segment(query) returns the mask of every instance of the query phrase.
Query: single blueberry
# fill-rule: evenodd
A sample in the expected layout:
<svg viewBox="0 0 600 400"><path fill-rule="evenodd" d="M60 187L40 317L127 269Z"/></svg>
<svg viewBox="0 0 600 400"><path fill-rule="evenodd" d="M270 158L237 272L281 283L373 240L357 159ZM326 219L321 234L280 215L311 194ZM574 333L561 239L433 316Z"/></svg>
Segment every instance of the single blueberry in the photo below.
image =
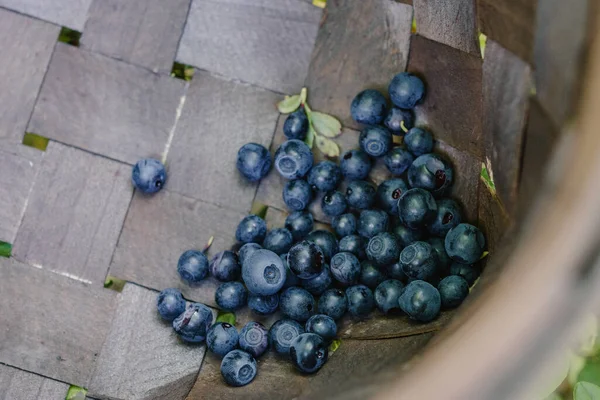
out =
<svg viewBox="0 0 600 400"><path fill-rule="evenodd" d="M431 193L423 189L415 188L407 191L400 197L398 205L400 221L409 228L414 229L420 229L424 227L434 219L437 213L437 205L434 198Z"/></svg>
<svg viewBox="0 0 600 400"><path fill-rule="evenodd" d="M257 365L256 361L249 353L239 350L233 350L225 355L221 363L220 371L226 383L232 386L239 387L247 385L255 378L257 371Z"/></svg>
<svg viewBox="0 0 600 400"><path fill-rule="evenodd" d="M344 291L339 289L328 289L320 296L318 304L318 310L320 314L324 314L330 316L332 319L337 320L343 317L347 310L347 299L346 295Z"/></svg>
<svg viewBox="0 0 600 400"><path fill-rule="evenodd" d="M301 211L307 208L312 200L313 195L312 190L308 182L302 179L297 179L286 182L282 193L282 197L287 207L292 211Z"/></svg>
<svg viewBox="0 0 600 400"><path fill-rule="evenodd" d="M481 273L481 268L476 264L462 264L457 262L453 262L450 267L450 275L457 275L463 277L468 283L469 287L473 285Z"/></svg>
<svg viewBox="0 0 600 400"><path fill-rule="evenodd" d="M449 198L443 198L438 200L437 201L437 214L433 221L429 224L428 229L431 234L444 239L449 230L453 228L462 222L462 213L457 202Z"/></svg>
<svg viewBox="0 0 600 400"><path fill-rule="evenodd" d="M288 253L280 255L280 257L284 266L286 270L286 279L282 288L282 289L286 289L293 286L299 286L300 284L300 279L293 273L289 267L287 260Z"/></svg>
<svg viewBox="0 0 600 400"><path fill-rule="evenodd" d="M426 232L422 229L413 229L409 228L401 223L397 223L391 231L396 235L399 244L402 249L407 246L416 241L423 241L427 237Z"/></svg>
<svg viewBox="0 0 600 400"><path fill-rule="evenodd" d="M207 333L213 321L213 313L208 307L200 303L190 303L184 312L174 319L172 325L176 333L186 342L197 343L204 341Z"/></svg>
<svg viewBox="0 0 600 400"><path fill-rule="evenodd" d="M275 253L269 250L261 249L255 251L250 257L246 259L242 266L242 277L245 284L249 291L255 294L264 296L276 294L282 288L286 278L286 270L280 257Z"/></svg>
<svg viewBox="0 0 600 400"><path fill-rule="evenodd" d="M321 204L322 209L324 214L330 217L334 217L338 216L342 214L346 211L347 205L346 198L341 192L337 191L333 191L328 193L323 196Z"/></svg>
<svg viewBox="0 0 600 400"><path fill-rule="evenodd" d="M226 282L221 284L220 284L215 293L215 302L220 308L226 311L235 311L245 306L247 301L247 296L248 294L246 288L239 282Z"/></svg>
<svg viewBox="0 0 600 400"><path fill-rule="evenodd" d="M339 252L348 252L354 254L359 260L366 259L366 249L367 241L362 236L356 235L350 235L342 238L339 243Z"/></svg>
<svg viewBox="0 0 600 400"><path fill-rule="evenodd" d="M368 126L361 131L359 138L359 144L361 149L371 157L382 157L392 148L393 142L391 133L386 128L379 126Z"/></svg>
<svg viewBox="0 0 600 400"><path fill-rule="evenodd" d="M400 254L401 250L396 237L393 233L383 232L372 237L369 241L366 250L367 257L377 266L382 267L393 263L397 261Z"/></svg>
<svg viewBox="0 0 600 400"><path fill-rule="evenodd" d="M324 255L320 247L314 243L307 240L304 240L295 244L288 253L287 262L292 272L300 279L311 279L317 277L322 271L325 265Z"/></svg>
<svg viewBox="0 0 600 400"><path fill-rule="evenodd" d="M438 270L440 276L444 276L449 274L450 268L452 261L446 252L445 247L444 240L436 237L430 237L427 241L435 251L437 253L438 261Z"/></svg>
<svg viewBox="0 0 600 400"><path fill-rule="evenodd" d="M294 242L300 240L304 238L313 230L314 226L314 219L311 213L307 211L297 211L299 212L294 212L289 215L288 216L285 221L285 228L291 232Z"/></svg>
<svg viewBox="0 0 600 400"><path fill-rule="evenodd" d="M384 158L384 162L388 170L395 176L400 176L410 167L414 160L413 155L408 151L401 147L395 147L387 153Z"/></svg>
<svg viewBox="0 0 600 400"><path fill-rule="evenodd" d="M438 289L440 294L442 307L446 309L455 308L459 306L465 299L469 293L469 285L463 277L455 275L451 275L441 280L441 281L438 285Z"/></svg>
<svg viewBox="0 0 600 400"><path fill-rule="evenodd" d="M425 94L425 85L421 79L414 75L406 72L402 72L393 77L388 88L389 95L394 105L403 109L412 109L420 102L421 102Z"/></svg>
<svg viewBox="0 0 600 400"><path fill-rule="evenodd" d="M479 229L472 225L464 223L461 223L449 231L445 239L445 246L447 253L452 260L464 264L472 264L478 261L481 257L485 248L485 237Z"/></svg>
<svg viewBox="0 0 600 400"><path fill-rule="evenodd" d="M313 163L313 155L309 147L302 141L295 139L291 139L283 143L278 149L275 154L275 167L281 176L286 179L296 179L304 177L312 167Z"/></svg>
<svg viewBox="0 0 600 400"><path fill-rule="evenodd" d="M360 275L361 269L359 260L354 254L347 252L340 252L333 256L331 260L330 270L335 280L346 286L352 285L357 282Z"/></svg>
<svg viewBox="0 0 600 400"><path fill-rule="evenodd" d="M211 275L217 279L226 282L236 280L240 277L241 271L241 267L238 261L238 257L231 251L222 251L218 253L211 259L209 267Z"/></svg>
<svg viewBox="0 0 600 400"><path fill-rule="evenodd" d="M253 143L248 143L241 147L238 152L236 165L239 172L250 181L254 182L259 180L266 176L270 170L272 165L271 155L265 147L259 144Z"/></svg>
<svg viewBox="0 0 600 400"><path fill-rule="evenodd" d="M381 210L364 210L360 213L357 230L359 234L364 237L368 239L380 233L384 232L388 230L388 224L389 218L388 214Z"/></svg>
<svg viewBox="0 0 600 400"><path fill-rule="evenodd" d="M402 266L403 272L410 278L420 280L430 280L438 276L439 271L438 266L439 262L437 253L429 243L417 241L406 247L402 251L400 255L399 261Z"/></svg>
<svg viewBox="0 0 600 400"><path fill-rule="evenodd" d="M319 295L323 293L327 289L328 289L332 282L332 279L329 266L325 264L320 274L313 278L309 279L301 280L302 287L309 291L312 295Z"/></svg>
<svg viewBox="0 0 600 400"><path fill-rule="evenodd" d="M336 189L342 179L340 167L331 161L321 161L312 167L308 176L308 183L316 190L326 192Z"/></svg>
<svg viewBox="0 0 600 400"><path fill-rule="evenodd" d="M327 315L323 314L316 314L309 318L305 325L305 331L308 333L312 333L317 334L323 338L326 343L330 343L337 335L337 326L333 318Z"/></svg>
<svg viewBox="0 0 600 400"><path fill-rule="evenodd" d="M393 178L384 181L378 186L376 194L376 199L375 203L377 207L391 215L398 215L398 200L403 193L409 189L404 179L398 178Z"/></svg>
<svg viewBox="0 0 600 400"><path fill-rule="evenodd" d="M181 255L178 261L177 270L180 276L180 278L190 285L195 286L204 279L205 279L209 271L209 264L206 255L202 252L194 250L188 250Z"/></svg>
<svg viewBox="0 0 600 400"><path fill-rule="evenodd" d="M384 121L384 126L390 130L393 135L403 135L405 131L402 127L402 122L405 129L411 129L414 124L414 113L410 110L404 110L397 107L392 107L388 113Z"/></svg>
<svg viewBox="0 0 600 400"><path fill-rule="evenodd" d="M245 243L259 243L263 241L266 235L267 231L267 226L265 221L261 218L255 215L249 215L244 218L238 225L236 232L236 238L238 242Z"/></svg>
<svg viewBox="0 0 600 400"><path fill-rule="evenodd" d="M283 292L280 296L280 309L283 315L300 322L304 322L314 314L316 310L316 305L314 297L307 290L297 287L290 287Z"/></svg>
<svg viewBox="0 0 600 400"><path fill-rule="evenodd" d="M239 345L240 349L247 352L256 358L257 358L264 354L268 348L268 330L261 324L254 321L250 321L240 330L239 337Z"/></svg>
<svg viewBox="0 0 600 400"><path fill-rule="evenodd" d="M372 162L368 154L363 151L358 149L348 151L343 154L340 160L340 166L343 176L348 180L363 180L367 178L372 167Z"/></svg>
<svg viewBox="0 0 600 400"><path fill-rule="evenodd" d="M421 188L430 191L434 196L439 197L444 195L449 189L453 181L453 169L449 162L437 154L430 153L417 157L414 161L408 171L408 180L412 188Z"/></svg>
<svg viewBox="0 0 600 400"><path fill-rule="evenodd" d="M399 302L399 298L404 289L403 283L398 280L390 279L379 284L375 290L374 295L376 305L382 313L387 314L392 310L396 309L400 309Z"/></svg>
<svg viewBox="0 0 600 400"><path fill-rule="evenodd" d="M293 238L291 232L284 228L277 228L268 232L262 244L263 248L274 252L278 255L288 252L291 247L293 243Z"/></svg>
<svg viewBox="0 0 600 400"><path fill-rule="evenodd" d="M271 347L279 354L289 356L289 349L291 344L296 337L305 332L304 327L296 321L289 319L282 319L275 322L270 328L268 336Z"/></svg>
<svg viewBox="0 0 600 400"><path fill-rule="evenodd" d="M161 291L157 298L157 308L160 315L163 319L169 321L173 321L177 317L184 312L186 307L186 303L181 293L178 289L169 288Z"/></svg>
<svg viewBox="0 0 600 400"><path fill-rule="evenodd" d="M400 308L412 319L422 322L429 322L435 319L439 314L441 306L441 299L439 291L429 283L421 280L416 280L411 282L406 286L399 299Z"/></svg>
<svg viewBox="0 0 600 400"><path fill-rule="evenodd" d="M381 271L380 269L375 266L372 262L368 261L363 261L361 264L361 273L359 283L364 285L368 287L373 290L382 282L386 279L385 275Z"/></svg>
<svg viewBox="0 0 600 400"><path fill-rule="evenodd" d="M309 242L312 242L318 246L321 250L325 258L325 262L327 262L331 259L332 255L338 251L338 242L334 234L328 231L324 230L317 230L310 233L306 238Z"/></svg>
<svg viewBox="0 0 600 400"><path fill-rule="evenodd" d="M346 198L348 206L352 208L361 210L370 208L374 204L376 197L376 188L371 183L364 181L356 180L349 183L346 190Z"/></svg>
<svg viewBox="0 0 600 400"><path fill-rule="evenodd" d="M279 301L279 295L277 294L270 295L264 296L257 295L250 293L248 300L248 307L254 312L259 315L263 316L272 314L278 309Z"/></svg>
<svg viewBox="0 0 600 400"><path fill-rule="evenodd" d="M238 347L239 336L236 328L228 323L221 322L217 322L209 329L206 337L206 341L208 349L219 356L223 357L228 353Z"/></svg>
<svg viewBox="0 0 600 400"><path fill-rule="evenodd" d="M331 226L335 231L338 236L342 238L356 233L357 225L357 221L355 216L351 213L347 213L334 217L332 220Z"/></svg>
<svg viewBox="0 0 600 400"><path fill-rule="evenodd" d="M303 333L294 339L290 346L290 355L292 362L299 371L306 373L315 373L327 362L328 356L328 346L324 339L319 335L312 333Z"/></svg>
<svg viewBox="0 0 600 400"><path fill-rule="evenodd" d="M381 124L386 116L387 112L387 101L382 93L373 89L368 89L358 93L352 101L350 109L352 118L357 122L362 124L371 125Z"/></svg>
<svg viewBox="0 0 600 400"><path fill-rule="evenodd" d="M362 318L368 316L373 309L375 304L373 293L369 288L364 285L354 285L345 290L348 301L348 311L355 317Z"/></svg>
<svg viewBox="0 0 600 400"><path fill-rule="evenodd" d="M396 262L396 263L388 265L385 269L385 273L391 278L394 279L399 280L405 283L408 282L409 278L404 273L402 269L402 266L400 262Z"/></svg>
<svg viewBox="0 0 600 400"><path fill-rule="evenodd" d="M406 134L404 138L404 143L407 149L416 157L429 153L433 152L434 143L432 134L428 131L424 129L420 128L412 128Z"/></svg>
<svg viewBox="0 0 600 400"><path fill-rule="evenodd" d="M293 139L304 140L306 136L309 126L309 121L306 113L304 107L301 107L293 113L289 114L284 123L283 130L284 135L289 139Z"/></svg>
<svg viewBox="0 0 600 400"><path fill-rule="evenodd" d="M162 189L166 181L167 177L166 171L164 165L159 161L155 159L142 159L135 164L132 171L132 182L135 187L136 188L144 193L149 194L155 193Z"/></svg>
<svg viewBox="0 0 600 400"><path fill-rule="evenodd" d="M256 243L248 243L244 245L239 249L238 254L239 264L242 265L245 261L251 255L257 250L262 249L262 248L263 247Z"/></svg>

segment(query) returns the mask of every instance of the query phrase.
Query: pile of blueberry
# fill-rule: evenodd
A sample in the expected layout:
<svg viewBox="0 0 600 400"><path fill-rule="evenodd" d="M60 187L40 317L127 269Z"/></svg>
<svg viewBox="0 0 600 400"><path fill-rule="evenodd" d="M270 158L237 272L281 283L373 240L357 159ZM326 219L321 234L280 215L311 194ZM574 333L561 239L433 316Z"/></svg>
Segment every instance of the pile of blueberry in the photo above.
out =
<svg viewBox="0 0 600 400"><path fill-rule="evenodd" d="M310 124L302 107L290 115L283 126L287 140L277 149L273 162L267 149L255 143L246 144L238 152L237 169L252 182L262 179L274 165L278 173L287 180L282 196L291 213L285 221L285 227L267 231L265 220L255 215L246 216L237 226L236 239L241 245L238 252L222 251L209 261L204 252L192 250L183 253L177 267L182 279L193 286L210 275L223 282L217 289L215 299L220 309L233 312L247 305L257 315L269 315L279 310L284 317L267 329L258 322L250 322L239 331L231 324L220 322L214 324L211 310L203 304L193 303L187 306L180 292L175 289L165 289L158 297L158 311L164 319L171 321L176 332L187 342L205 342L212 352L222 357L221 372L226 382L234 386L246 385L254 379L257 371L256 359L270 348L289 359L301 372L314 373L328 360L328 347L337 334L336 321L348 313L354 318L367 318L376 306L383 314L404 313L413 320L427 322L434 320L442 310L460 306L481 271L477 264L484 253L485 239L479 229L464 222L459 203L448 197L453 181L454 171L448 159L432 152L434 141L430 132L414 126L413 108L424 98L425 86L419 78L406 72L395 76L389 86L389 95L394 105L390 110L383 94L375 90L364 90L351 103L351 117L365 126L360 135L358 148L341 155L339 165L331 161L323 161L313 165L313 152L303 141ZM153 165L154 170L144 174L142 168L134 168L134 182L138 188L160 189L166 176L163 169ZM323 193L321 205L324 214L331 218L331 231L314 229L313 215L307 210L317 191ZM377 186L367 180L376 158L382 158L392 177ZM394 146L393 135L404 135L403 146ZM344 179L346 183L344 192L337 190ZM136 183L136 176L146 176L145 180Z"/></svg>

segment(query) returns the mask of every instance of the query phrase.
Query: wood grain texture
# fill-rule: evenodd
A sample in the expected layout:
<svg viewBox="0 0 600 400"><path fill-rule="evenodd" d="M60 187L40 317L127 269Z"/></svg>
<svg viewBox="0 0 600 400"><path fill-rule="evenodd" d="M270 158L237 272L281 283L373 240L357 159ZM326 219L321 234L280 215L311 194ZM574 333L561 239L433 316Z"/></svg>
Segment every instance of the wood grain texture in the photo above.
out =
<svg viewBox="0 0 600 400"><path fill-rule="evenodd" d="M13 243L22 220L30 193L32 187L38 171L40 162L43 156L42 152L36 149L17 144L10 145L5 142L0 148L0 189L0 241Z"/></svg>
<svg viewBox="0 0 600 400"><path fill-rule="evenodd" d="M58 42L29 125L28 130L49 138L118 160L132 164L144 157L155 157L160 159L175 121L176 112L184 89L183 81L152 73L146 70Z"/></svg>
<svg viewBox="0 0 600 400"><path fill-rule="evenodd" d="M69 389L69 385L8 366L0 364L0 400L35 400L39 399L48 400L64 400Z"/></svg>
<svg viewBox="0 0 600 400"><path fill-rule="evenodd" d="M139 0L133 1L111 0L97 0L92 3L85 29L81 38L81 47L121 60L148 68L153 71L163 73L170 73L179 41L182 34L191 0Z"/></svg>
<svg viewBox="0 0 600 400"><path fill-rule="evenodd" d="M487 249L491 254L495 253L507 229L511 226L511 221L507 213L502 205L497 198L492 195L486 186L482 184L479 188L479 222L478 226L481 230L485 237Z"/></svg>
<svg viewBox="0 0 600 400"><path fill-rule="evenodd" d="M411 48L408 71L422 77L425 83L427 92L423 103L415 108L415 113L420 126L425 126L430 129L435 138L443 141L460 150L469 152L477 157L481 157L483 153L483 146L481 142L481 100L482 90L481 73L482 63L480 57L463 52L446 45L435 42L418 35L413 35L411 43Z"/></svg>
<svg viewBox="0 0 600 400"><path fill-rule="evenodd" d="M133 198L114 257L110 270L110 275L133 282L158 290L172 287L180 289L186 298L204 303L215 307L214 294L219 282L212 278L205 279L199 287L192 288L181 280L177 272L177 262L183 252L190 249L202 249L212 235L214 240L208 257L220 251L228 249L235 243L235 229L245 214L225 210L217 206L166 191L162 191L151 197L146 197L136 193Z"/></svg>
<svg viewBox="0 0 600 400"><path fill-rule="evenodd" d="M84 284L75 280L41 269L22 264L13 259L0 258L0 293L4 310L0 314L0 325L4 327L0 332L0 362L39 374L54 379L84 387L88 385L99 352L109 330L114 310L116 292Z"/></svg>
<svg viewBox="0 0 600 400"><path fill-rule="evenodd" d="M299 93L306 76L322 10L307 3L296 0L280 0L276 2L265 0L193 0L177 55L177 61L190 65L282 93Z"/></svg>
<svg viewBox="0 0 600 400"><path fill-rule="evenodd" d="M486 157L490 163L498 196L510 215L516 207L519 175L521 169L522 151L524 140L524 133L528 109L530 88L532 84L530 67L525 62L492 40L488 40L486 48L483 66L483 134Z"/></svg>
<svg viewBox="0 0 600 400"><path fill-rule="evenodd" d="M409 53L411 24L413 12L411 6L387 0L362 1L358 0L328 1L324 20L317 37L306 84L308 88L309 104L316 110L332 114L339 118L345 126L358 129L358 125L350 117L350 104L355 95L366 88L378 89L387 94L387 86L394 75L405 70Z"/></svg>
<svg viewBox="0 0 600 400"><path fill-rule="evenodd" d="M6 142L15 143L21 143L47 68L60 28L54 25L8 11L0 8L0 48L2 52L0 59L0 105L0 147Z"/></svg>
<svg viewBox="0 0 600 400"><path fill-rule="evenodd" d="M476 18L476 0L455 0L451 1L443 0L414 0L414 11L417 28L417 33L432 40L442 43L472 54L479 55L479 46L477 41Z"/></svg>
<svg viewBox="0 0 600 400"><path fill-rule="evenodd" d="M281 98L274 93L261 89L228 81L213 76L205 72L198 72L191 83L168 157L170 177L168 184L168 190L230 209L246 213L250 210L257 184L250 182L239 173L236 167L237 153L242 146L250 142L261 144L268 148L274 134L278 113L274 105Z"/></svg>
<svg viewBox="0 0 600 400"><path fill-rule="evenodd" d="M33 187L22 224L13 247L13 256L27 263L74 276L80 279L98 284L103 283L131 199L132 187L130 180L131 170L129 166L84 152L52 141L48 147L37 180Z"/></svg>
<svg viewBox="0 0 600 400"><path fill-rule="evenodd" d="M83 31L89 7L93 0L47 0L43 1L35 0L0 0L0 6L27 15L58 25L58 27L63 26L79 31ZM58 38L55 35L54 39Z"/></svg>
<svg viewBox="0 0 600 400"><path fill-rule="evenodd" d="M169 322L162 320L156 310L156 301L157 293L128 283L120 294L111 329L99 355L94 374L88 389L91 396L100 398L123 399L183 399L192 387L206 351L206 345L191 345L181 341Z"/></svg>

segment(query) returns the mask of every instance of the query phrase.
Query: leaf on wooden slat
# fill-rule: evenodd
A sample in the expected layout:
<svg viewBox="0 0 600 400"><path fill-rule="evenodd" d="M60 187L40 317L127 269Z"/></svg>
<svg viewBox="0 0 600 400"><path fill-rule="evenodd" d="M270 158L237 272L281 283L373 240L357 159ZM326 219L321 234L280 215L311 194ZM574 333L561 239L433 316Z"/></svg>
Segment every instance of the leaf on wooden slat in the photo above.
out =
<svg viewBox="0 0 600 400"><path fill-rule="evenodd" d="M488 251L484 251L481 256L480 259L482 259L488 256L489 254L489 252Z"/></svg>
<svg viewBox="0 0 600 400"><path fill-rule="evenodd" d="M574 392L573 396L574 400L600 400L600 387L591 383L587 382L578 382L574 388Z"/></svg>
<svg viewBox="0 0 600 400"><path fill-rule="evenodd" d="M481 54L482 60L484 57L486 44L487 42L487 37L485 34L481 33L479 35L479 42Z"/></svg>
<svg viewBox="0 0 600 400"><path fill-rule="evenodd" d="M328 350L329 352L329 356L331 356L341 345L341 340L337 339L334 339L329 346Z"/></svg>
<svg viewBox="0 0 600 400"><path fill-rule="evenodd" d="M299 108L301 104L301 95L294 95L292 96L288 96L283 100L277 104L278 111L283 114L288 114L293 112Z"/></svg>
<svg viewBox="0 0 600 400"><path fill-rule="evenodd" d="M309 128L307 132L307 134L304 141L307 145L308 147L312 149L313 148L315 136L316 136L315 131L312 125L313 124L309 124Z"/></svg>
<svg viewBox="0 0 600 400"><path fill-rule="evenodd" d="M11 257L12 249L12 245L9 243L4 242L0 241L0 256L3 257Z"/></svg>
<svg viewBox="0 0 600 400"><path fill-rule="evenodd" d="M340 122L334 117L330 115L324 113L313 111L310 118L314 128L318 134L330 138L338 137L341 133L342 126Z"/></svg>
<svg viewBox="0 0 600 400"><path fill-rule="evenodd" d="M481 179L487 187L492 195L492 196L496 197L496 188L493 179L484 163L482 163L481 178Z"/></svg>
<svg viewBox="0 0 600 400"><path fill-rule="evenodd" d="M301 102L301 104L305 104L307 99L307 88L305 87L303 87L300 94Z"/></svg>
<svg viewBox="0 0 600 400"><path fill-rule="evenodd" d="M312 3L315 6L321 8L325 8L326 6L326 0L313 0Z"/></svg>
<svg viewBox="0 0 600 400"><path fill-rule="evenodd" d="M86 398L87 390L83 388L73 385L69 387L65 400L85 400Z"/></svg>
<svg viewBox="0 0 600 400"><path fill-rule="evenodd" d="M228 323L233 326L235 326L236 320L236 316L234 313L228 312L219 311L218 316L217 314L216 322L221 322Z"/></svg>
<svg viewBox="0 0 600 400"><path fill-rule="evenodd" d="M329 157L335 157L339 156L340 152L339 148L337 144L331 140L321 136L317 136L315 140L316 140L316 144L320 151Z"/></svg>

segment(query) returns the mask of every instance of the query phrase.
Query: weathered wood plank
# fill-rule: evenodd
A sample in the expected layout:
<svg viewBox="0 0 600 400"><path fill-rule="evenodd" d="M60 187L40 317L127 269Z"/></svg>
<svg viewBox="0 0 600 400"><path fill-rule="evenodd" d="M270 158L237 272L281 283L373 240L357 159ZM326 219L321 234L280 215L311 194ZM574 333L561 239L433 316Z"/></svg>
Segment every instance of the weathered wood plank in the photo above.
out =
<svg viewBox="0 0 600 400"><path fill-rule="evenodd" d="M90 8L89 15L81 40L81 46L92 51L148 68L156 72L170 73L177 48L183 29L191 0L140 0L134 1L102 0L93 2Z"/></svg>
<svg viewBox="0 0 600 400"><path fill-rule="evenodd" d="M127 283L119 297L111 329L99 355L93 377L89 386L89 395L100 398L123 399L183 399L192 387L206 351L206 345L189 345L180 340L172 328L171 324L161 319L156 310L156 297L158 293Z"/></svg>
<svg viewBox="0 0 600 400"><path fill-rule="evenodd" d="M168 157L170 177L168 190L245 213L250 210L257 184L248 181L237 171L236 164L237 154L240 147L249 142L257 143L268 147L273 137L278 115L275 104L280 98L275 94L265 90L224 80L205 73L198 72L191 83Z"/></svg>
<svg viewBox="0 0 600 400"><path fill-rule="evenodd" d="M476 7L475 0L456 0L452 1L440 0L414 0L414 10L417 29L417 33L430 39L453 47L469 53L479 55L479 46L477 41L476 20Z"/></svg>
<svg viewBox="0 0 600 400"><path fill-rule="evenodd" d="M5 400L35 400L39 399L48 400L64 400L69 389L69 385L21 370L0 364L0 399Z"/></svg>
<svg viewBox="0 0 600 400"><path fill-rule="evenodd" d="M131 197L132 187L130 180L131 170L129 166L73 148L52 141L48 147L36 182L33 187L23 221L13 248L14 257L27 263L74 276L80 279L100 284L104 281Z"/></svg>
<svg viewBox="0 0 600 400"><path fill-rule="evenodd" d="M215 205L186 197L167 191L162 191L151 197L146 197L136 193L133 198L114 257L110 270L110 275L134 282L158 290L170 287L179 288L188 299L198 301L215 307L214 294L219 282L212 278L208 278L198 287L192 288L180 280L177 270L177 262L183 252L190 249L201 249L211 236L215 237L209 254L215 254L222 250L231 248L235 241L235 229L245 214L226 210Z"/></svg>
<svg viewBox="0 0 600 400"><path fill-rule="evenodd" d="M75 280L41 269L22 264L13 259L0 258L0 293L4 310L0 314L0 325L4 327L0 332L0 362L52 378L84 387L88 385L98 354L109 330L115 303L116 292L84 284Z"/></svg>
<svg viewBox="0 0 600 400"><path fill-rule="evenodd" d="M505 233L511 224L509 217L501 203L491 194L486 185L481 184L479 188L479 222L478 226L486 238L486 246L488 251L494 255Z"/></svg>
<svg viewBox="0 0 600 400"><path fill-rule="evenodd" d="M0 59L0 105L0 146L5 142L16 143L21 143L28 122L34 107L36 99L54 47L60 28L54 25L8 11L0 8L0 48L2 52Z"/></svg>
<svg viewBox="0 0 600 400"><path fill-rule="evenodd" d="M415 112L420 126L428 126L435 137L460 150L467 151L476 156L480 157L483 153L483 146L481 142L481 103L482 87L481 74L482 62L480 57L463 52L446 45L435 42L415 34L412 38L408 71L416 74L424 78L427 90L424 102L416 107Z"/></svg>
<svg viewBox="0 0 600 400"><path fill-rule="evenodd" d="M27 15L46 21L51 22L59 26L65 26L78 31L83 31L84 26L87 18L87 14L92 0L47 0L43 1L35 0L0 0L0 6Z"/></svg>
<svg viewBox="0 0 600 400"><path fill-rule="evenodd" d="M490 162L498 195L509 214L513 212L517 202L517 189L521 165L524 132L528 108L528 99L532 82L530 68L525 62L492 40L488 40L486 48L483 66L483 134L486 157Z"/></svg>
<svg viewBox="0 0 600 400"><path fill-rule="evenodd" d="M394 75L405 70L409 53L412 7L388 0L377 0L369 1L353 0L351 1L328 1L325 20L320 28L312 58L308 77L306 83L309 89L309 103L314 109L332 114L339 118L345 126L357 129L358 125L350 117L350 103L357 93L368 88L380 89L386 94L389 82Z"/></svg>
<svg viewBox="0 0 600 400"><path fill-rule="evenodd" d="M295 0L280 0L276 2L265 0L228 0L224 1L204 0L194 0L191 5L190 12L177 54L178 61L232 78L237 79L279 92L288 93L299 93L307 72L322 10L307 3Z"/></svg>
<svg viewBox="0 0 600 400"><path fill-rule="evenodd" d="M152 73L146 70L58 42L31 119L28 130L49 138L125 162L133 164L141 158L151 156L159 158L163 152L175 121L176 111L180 103L184 88L183 81Z"/></svg>

